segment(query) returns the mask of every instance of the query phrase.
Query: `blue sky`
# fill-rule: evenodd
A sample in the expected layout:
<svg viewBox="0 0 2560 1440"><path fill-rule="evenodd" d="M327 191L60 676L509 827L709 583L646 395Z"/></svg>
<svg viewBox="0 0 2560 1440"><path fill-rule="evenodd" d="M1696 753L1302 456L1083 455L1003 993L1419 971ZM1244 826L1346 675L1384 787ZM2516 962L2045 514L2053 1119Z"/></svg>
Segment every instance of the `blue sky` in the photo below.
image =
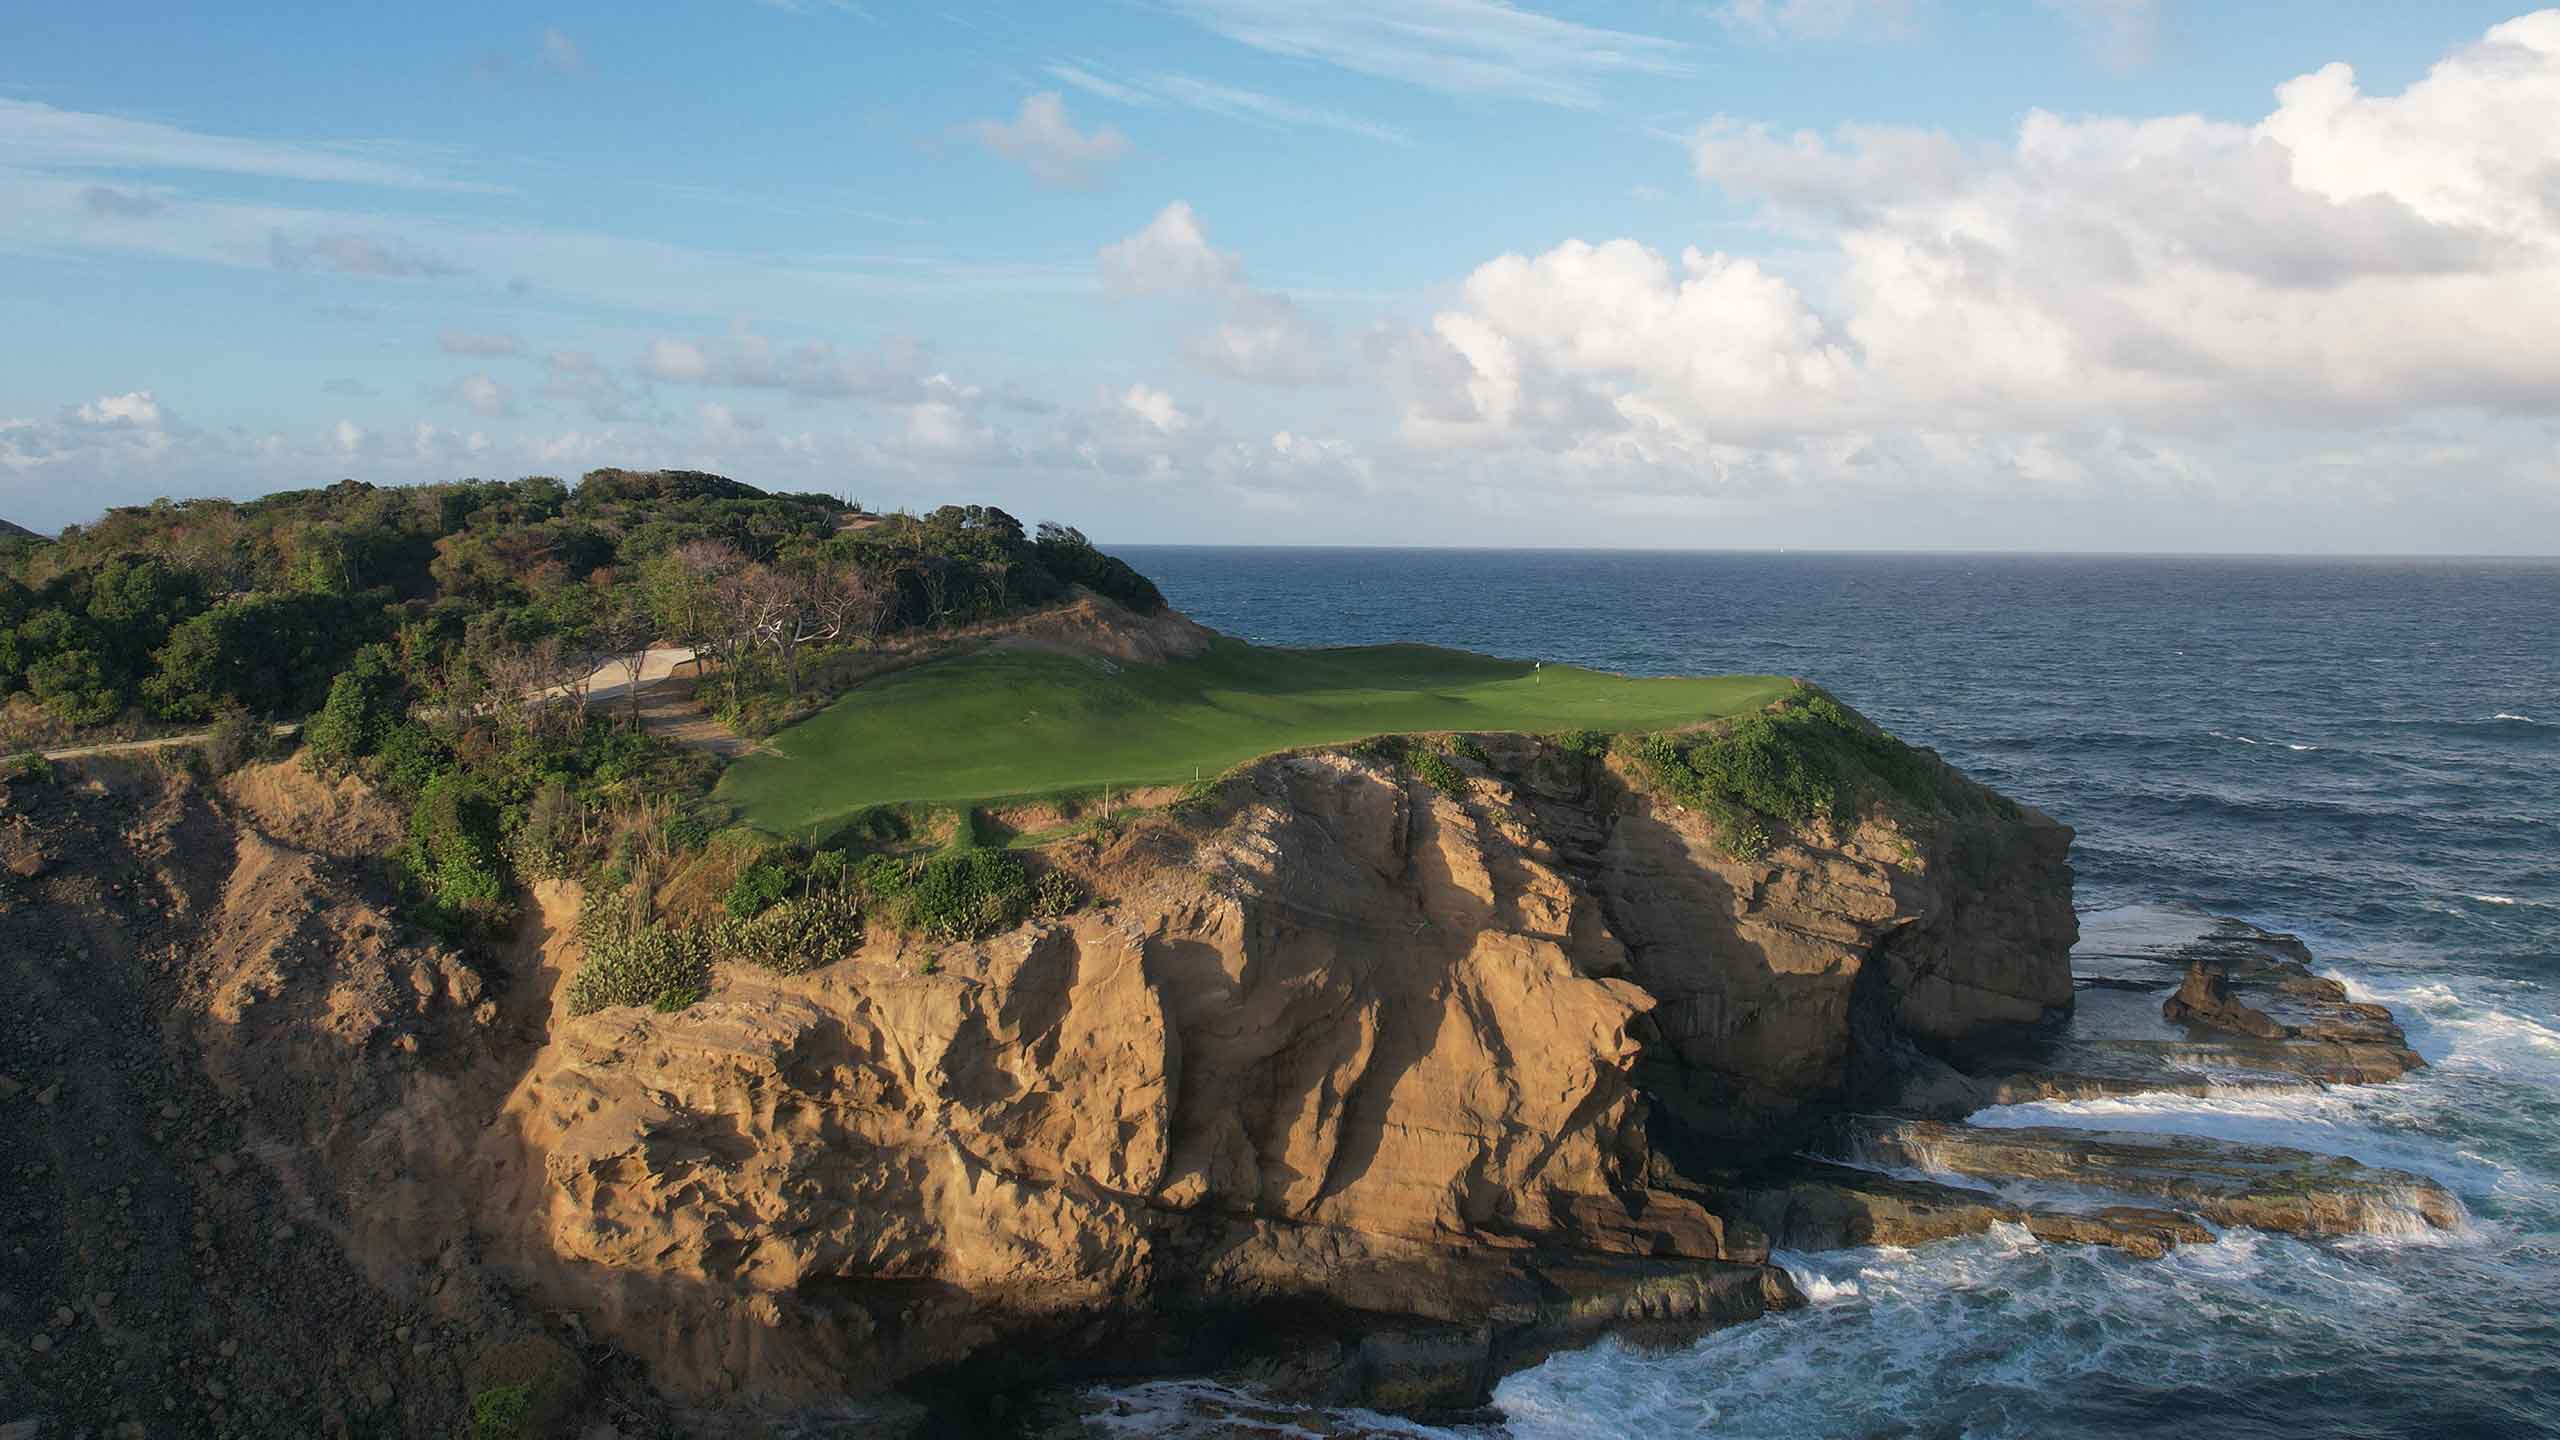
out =
<svg viewBox="0 0 2560 1440"><path fill-rule="evenodd" d="M899 506L979 497L1125 541L2560 552L2560 156L2560 14L2461 4L2208 6L2165 0L1756 0L1537 7L1486 0L1204 0L1047 6L698 2L666 7L266 7L254 26L198 7L19 4L0 25L0 251L12 344L0 348L0 515L48 528L150 497L676 463Z"/></svg>

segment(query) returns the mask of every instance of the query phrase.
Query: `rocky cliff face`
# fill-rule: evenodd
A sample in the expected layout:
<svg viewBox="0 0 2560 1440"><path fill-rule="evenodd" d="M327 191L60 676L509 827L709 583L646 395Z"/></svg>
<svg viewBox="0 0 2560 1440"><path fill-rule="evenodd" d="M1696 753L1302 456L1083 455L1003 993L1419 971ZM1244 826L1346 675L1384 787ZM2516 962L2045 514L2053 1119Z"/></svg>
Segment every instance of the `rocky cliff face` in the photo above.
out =
<svg viewBox="0 0 2560 1440"><path fill-rule="evenodd" d="M514 1316L547 1313L627 1355L685 1405L785 1407L894 1386L1204 1364L1248 1326L1265 1340L1310 1326L1332 1357L1295 1381L1317 1397L1417 1408L1475 1405L1499 1367L1621 1321L1729 1322L1794 1299L1762 1236L1696 1184L1788 1144L1809 1120L2050 1021L2070 1006L2068 830L1978 793L1925 824L1790 839L1749 863L1727 857L1703 820L1647 796L1618 769L1532 741L1491 739L1464 795L1442 794L1390 764L1335 753L1272 757L1228 782L1211 814L1055 849L1102 903L972 945L927 947L877 935L857 959L796 979L730 966L691 1010L567 1015L556 994L575 964L572 891L551 886L520 944L480 965L407 934L337 854L362 850L363 800L276 768L222 792L137 774L117 819L57 817L34 827L136 826L139 884L176 897L150 951L181 977L170 1025L252 1133L242 1146L384 1296L449 1328L462 1380L555 1359Z"/></svg>

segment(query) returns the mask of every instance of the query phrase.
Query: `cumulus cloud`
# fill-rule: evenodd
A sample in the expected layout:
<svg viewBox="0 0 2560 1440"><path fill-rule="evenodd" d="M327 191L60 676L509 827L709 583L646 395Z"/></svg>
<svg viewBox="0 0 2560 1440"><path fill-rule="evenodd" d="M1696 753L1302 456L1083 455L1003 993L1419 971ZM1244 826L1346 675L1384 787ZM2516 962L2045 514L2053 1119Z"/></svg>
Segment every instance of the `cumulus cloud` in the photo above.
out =
<svg viewBox="0 0 2560 1440"><path fill-rule="evenodd" d="M1203 292L1217 300L1222 313L1214 328L1187 341L1183 354L1200 370L1253 384L1309 384L1340 378L1331 340L1292 298L1248 285L1240 257L1211 247L1197 215L1185 201L1168 204L1144 229L1099 251L1098 261L1106 290L1125 296Z"/></svg>
<svg viewBox="0 0 2560 1440"><path fill-rule="evenodd" d="M1103 248L1098 256L1105 286L1117 294L1138 295L1187 290L1220 290L1239 281L1243 270L1237 256L1211 248L1196 214L1186 201L1177 200L1167 205L1140 231Z"/></svg>
<svg viewBox="0 0 2560 1440"><path fill-rule="evenodd" d="M2281 428L2354 430L2408 422L2447 408L2529 417L2560 412L2560 234L2547 117L2560 113L2560 10L2501 25L2396 96L2366 95L2343 65L2291 81L2260 124L2029 116L2009 145L1974 151L1934 133L1864 127L1814 137L1719 121L1693 138L1699 174L1760 203L1813 250L1802 281L1757 260L1692 250L1672 258L1628 239L1489 260L1426 327L1374 336L1367 347L1411 443L1446 452L1507 453L1591 471L1713 485L1799 473L1926 474L1939 456L2021 486L2099 485L2210 467L2216 450L2193 437Z"/></svg>
<svg viewBox="0 0 2560 1440"><path fill-rule="evenodd" d="M457 382L452 393L455 400L479 415L493 417L514 414L513 396L509 389L485 373L477 373Z"/></svg>
<svg viewBox="0 0 2560 1440"><path fill-rule="evenodd" d="M278 230L269 233L269 260L276 269L292 271L327 271L386 278L444 278L466 274L467 270L434 253L397 238L378 239L353 233L322 234L298 239Z"/></svg>
<svg viewBox="0 0 2560 1440"><path fill-rule="evenodd" d="M1059 92L1045 91L1026 96L1014 121L979 120L967 129L991 153L1024 166L1041 184L1073 188L1096 185L1103 171L1129 149L1126 137L1107 123L1085 133L1075 129Z"/></svg>
<svg viewBox="0 0 2560 1440"><path fill-rule="evenodd" d="M1169 393L1136 382L1117 398L1120 409L1157 432L1169 436L1182 434L1196 423L1196 417L1183 410Z"/></svg>

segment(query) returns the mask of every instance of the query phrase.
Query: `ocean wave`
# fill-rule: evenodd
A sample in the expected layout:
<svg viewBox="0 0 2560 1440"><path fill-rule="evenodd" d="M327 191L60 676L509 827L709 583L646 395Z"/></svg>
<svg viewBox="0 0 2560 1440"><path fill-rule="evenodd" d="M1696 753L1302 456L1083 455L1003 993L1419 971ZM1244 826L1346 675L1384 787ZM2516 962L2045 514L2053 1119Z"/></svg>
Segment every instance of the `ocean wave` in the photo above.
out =
<svg viewBox="0 0 2560 1440"><path fill-rule="evenodd" d="M2213 737L2254 746L2262 746L2273 743L2293 752L2313 752L2324 748L2316 744L2281 741L2268 742L2248 735L2218 730L2207 730L2207 734Z"/></svg>
<svg viewBox="0 0 2560 1440"><path fill-rule="evenodd" d="M2401 986L2379 985L2331 969L2323 973L2345 985L2351 1000L2388 1006L2410 1031L2413 1043L2435 1064L2455 1069L2560 1080L2560 1029L2539 1019L2496 1006L2473 1002L2438 980Z"/></svg>
<svg viewBox="0 0 2560 1440"><path fill-rule="evenodd" d="M2540 723L2532 717L2516 713L2501 711L2492 717L2493 721L2514 723L2535 724Z"/></svg>

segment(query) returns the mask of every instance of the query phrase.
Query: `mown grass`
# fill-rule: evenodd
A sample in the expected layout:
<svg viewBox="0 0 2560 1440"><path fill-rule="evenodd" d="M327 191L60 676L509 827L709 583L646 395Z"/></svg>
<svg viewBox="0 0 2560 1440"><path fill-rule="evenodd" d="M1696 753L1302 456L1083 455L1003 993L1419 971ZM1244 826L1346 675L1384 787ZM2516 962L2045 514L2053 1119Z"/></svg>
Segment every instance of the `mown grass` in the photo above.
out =
<svg viewBox="0 0 2560 1440"><path fill-rule="evenodd" d="M1095 788L1188 782L1274 751L1345 743L1373 735L1452 731L1650 731L1748 712L1789 692L1790 682L1776 677L1634 678L1412 645L1316 650L1269 649L1222 639L1202 658L1159 665L1120 665L1035 651L987 652L887 675L772 739L778 754L745 756L731 765L715 793L749 824L776 835L807 836L878 805L961 806Z"/></svg>

